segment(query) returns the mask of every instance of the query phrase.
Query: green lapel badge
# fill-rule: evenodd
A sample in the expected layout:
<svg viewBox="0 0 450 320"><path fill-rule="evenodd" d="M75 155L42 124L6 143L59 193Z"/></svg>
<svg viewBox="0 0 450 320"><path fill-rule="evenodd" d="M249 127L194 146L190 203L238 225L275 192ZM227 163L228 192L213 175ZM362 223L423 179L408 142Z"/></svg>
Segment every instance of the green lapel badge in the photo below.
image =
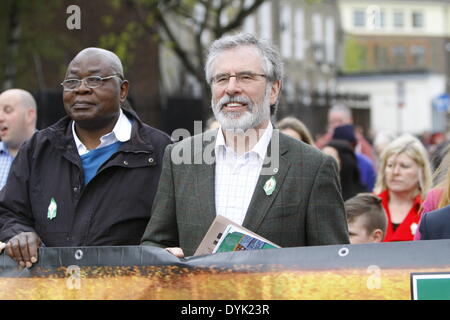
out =
<svg viewBox="0 0 450 320"><path fill-rule="evenodd" d="M267 180L263 188L266 194L266 195L270 196L272 194L276 187L276 181L273 175L269 180Z"/></svg>
<svg viewBox="0 0 450 320"><path fill-rule="evenodd" d="M57 214L57 206L56 202L54 198L51 198L50 204L49 205L47 214L47 218L51 220L55 218Z"/></svg>

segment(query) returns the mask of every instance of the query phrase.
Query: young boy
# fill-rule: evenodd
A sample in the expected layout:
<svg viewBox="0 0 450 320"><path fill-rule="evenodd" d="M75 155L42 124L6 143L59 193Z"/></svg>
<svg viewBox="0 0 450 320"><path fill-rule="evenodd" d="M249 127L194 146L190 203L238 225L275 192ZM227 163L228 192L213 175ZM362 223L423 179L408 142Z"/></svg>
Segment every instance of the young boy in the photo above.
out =
<svg viewBox="0 0 450 320"><path fill-rule="evenodd" d="M380 198L370 193L360 193L344 202L347 218L350 240L350 244L356 244L378 242L382 242L385 235L387 224L386 214L382 206Z"/></svg>

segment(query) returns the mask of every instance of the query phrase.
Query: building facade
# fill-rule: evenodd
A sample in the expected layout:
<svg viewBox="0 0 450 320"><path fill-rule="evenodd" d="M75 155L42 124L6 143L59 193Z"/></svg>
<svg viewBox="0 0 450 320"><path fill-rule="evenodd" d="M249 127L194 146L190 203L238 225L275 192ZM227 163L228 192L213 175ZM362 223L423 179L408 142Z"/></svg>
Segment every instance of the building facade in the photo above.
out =
<svg viewBox="0 0 450 320"><path fill-rule="evenodd" d="M417 134L427 131L444 131L448 128L445 120L446 116L442 109L434 108L433 101L439 96L450 91L450 0L417 1L413 0L381 0L377 1L361 0L337 0L342 21L344 48L341 75L338 79L338 90L348 90L350 83L353 90L370 95L371 104L371 128L373 133L388 130L399 133L406 132Z"/></svg>
<svg viewBox="0 0 450 320"><path fill-rule="evenodd" d="M339 15L335 0L325 0L315 3L304 0L266 0L251 14L246 17L241 25L229 32L241 31L251 33L260 38L267 39L278 47L282 56L285 67L285 76L278 111L274 121L288 115L292 115L298 117L304 121L313 133L321 133L325 130L327 110L335 98L336 88L336 75L341 59L341 32ZM189 96L198 99L199 103L202 98L202 85L184 69L181 63L169 48L161 47L160 52L160 57L162 81L162 92L168 104L171 113L178 113L170 105L170 98L178 95ZM195 38L190 28L181 28L180 21L172 20L172 25L177 26L179 39L183 39L183 44L191 56L195 56L199 54L195 49ZM228 10L224 10L220 20L225 24L231 18L233 7ZM215 38L209 33L205 33L201 40L206 46ZM254 1L249 0L245 2L249 5ZM197 10L200 17L203 11Z"/></svg>
<svg viewBox="0 0 450 320"><path fill-rule="evenodd" d="M336 100L336 75L340 66L342 49L341 44L342 35L340 18L335 1L327 0L315 3L307 1L289 0L271 0L263 3L256 13L246 19L242 30L270 40L279 48L285 67L285 78L283 84L283 90L277 114L278 119L288 116L294 116L303 121L315 136L326 131L327 112L332 103Z"/></svg>

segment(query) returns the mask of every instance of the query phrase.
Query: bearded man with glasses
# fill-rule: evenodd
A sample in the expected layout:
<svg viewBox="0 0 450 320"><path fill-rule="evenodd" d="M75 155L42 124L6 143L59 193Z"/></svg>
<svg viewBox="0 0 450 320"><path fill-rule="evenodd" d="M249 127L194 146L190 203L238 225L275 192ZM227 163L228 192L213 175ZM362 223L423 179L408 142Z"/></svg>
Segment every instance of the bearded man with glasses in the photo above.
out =
<svg viewBox="0 0 450 320"><path fill-rule="evenodd" d="M143 123L134 111L122 108L128 95L129 83L124 79L121 61L114 53L98 48L88 48L81 51L69 64L65 78L62 83L64 107L67 115L55 124L37 133L20 150L13 164L6 186L0 194L0 241L6 242L6 253L24 267L31 267L37 260L39 247L45 245L51 247L137 245L149 220L151 207L160 176L164 149L171 142L168 135Z"/></svg>
<svg viewBox="0 0 450 320"><path fill-rule="evenodd" d="M349 243L347 225L338 177L336 161L315 148L280 133L271 125L271 117L274 113L278 102L283 74L283 67L278 51L271 45L248 34L238 34L217 39L211 46L206 61L205 76L211 87L213 112L220 125L218 130L208 131L168 147L165 152L161 177L154 203L151 218L143 237L142 244L162 247L178 257L193 255L217 215L222 215L282 247L341 244Z"/></svg>

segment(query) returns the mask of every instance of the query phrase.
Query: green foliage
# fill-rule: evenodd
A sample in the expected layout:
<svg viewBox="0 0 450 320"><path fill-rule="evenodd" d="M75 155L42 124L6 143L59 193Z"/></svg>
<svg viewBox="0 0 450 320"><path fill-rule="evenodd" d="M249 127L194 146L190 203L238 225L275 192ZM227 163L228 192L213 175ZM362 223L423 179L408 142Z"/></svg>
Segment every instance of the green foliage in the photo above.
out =
<svg viewBox="0 0 450 320"><path fill-rule="evenodd" d="M125 71L133 64L134 58L134 50L131 50L136 47L137 42L143 35L144 31L140 25L137 22L133 21L126 25L124 30L119 33L108 33L101 36L99 40L99 46L105 49L110 50L116 53L121 60L123 64Z"/></svg>
<svg viewBox="0 0 450 320"><path fill-rule="evenodd" d="M129 68L135 59L136 46L146 38L160 43L171 49L184 65L185 71L195 76L199 81L203 81L203 55L206 44L200 41L205 33L218 37L239 27L245 18L262 4L264 0L253 0L254 4L250 10L243 7L243 0L126 0L0 0L0 86L5 80L5 70L12 65L16 71L14 77L14 85L35 91L43 82L46 87L56 87L60 80L53 70L58 70L61 78L73 53L87 46L98 46L115 51L122 60L125 69ZM66 8L72 4L80 5L82 12L82 31L68 30L65 25L67 17ZM97 17L98 27L94 30L87 30L84 26L84 5L93 3L102 10L88 13ZM17 17L20 27L17 45L11 45L10 41L12 34L9 27L15 5L17 9ZM225 15L229 18L225 26L219 17ZM189 32L191 36L187 41L182 36ZM199 7L204 15L197 16ZM46 68L51 68L53 72L45 73ZM94 32L96 39L89 33Z"/></svg>
<svg viewBox="0 0 450 320"><path fill-rule="evenodd" d="M57 62L63 59L64 53L59 35L52 32L55 13L61 11L61 1L55 0L36 0L32 1L22 0L2 0L0 6L0 19L1 23L0 30L0 84L5 81L5 71L7 67L14 66L16 71L13 85L19 87L33 89L38 87L38 79L39 65L43 59L51 60ZM20 32L15 36L10 28L13 17L17 20ZM17 41L11 43L11 39L17 39Z"/></svg>
<svg viewBox="0 0 450 320"><path fill-rule="evenodd" d="M122 7L127 6L134 9L138 14L139 25L132 30L136 31L141 30L155 38L166 47L173 50L185 67L187 71L201 81L203 76L203 57L201 53L205 52L204 44L200 40L206 32L215 37L219 37L226 33L234 30L240 26L245 18L262 4L265 0L253 0L251 10L244 5L244 0L217 0L213 1L199 0L130 0L122 3ZM120 36L105 35L102 43L112 45L118 43ZM135 41L126 41L130 52L134 49ZM224 26L220 17L225 15L229 18ZM180 37L187 33L191 34L189 40ZM120 11L120 7L115 4L114 8ZM159 36L153 36L157 30Z"/></svg>
<svg viewBox="0 0 450 320"><path fill-rule="evenodd" d="M124 0L109 0L110 3L109 3L112 8L116 10L120 9L122 5L123 1Z"/></svg>
<svg viewBox="0 0 450 320"><path fill-rule="evenodd" d="M350 36L345 41L344 48L345 52L344 53L344 58L345 56L343 67L343 71L349 73L367 71L368 66L367 61L367 48L360 44L355 38Z"/></svg>
<svg viewBox="0 0 450 320"><path fill-rule="evenodd" d="M120 11L128 5L124 0L95 0L97 7L103 9L96 12L89 12L92 18L88 21L98 21L98 27L94 30L91 24L86 25L85 18L87 16L85 7L89 0L0 0L0 87L5 81L7 68L13 66L15 71L13 86L19 87L29 90L35 90L43 86L51 88L59 88L58 84L65 72L67 64L76 52L88 46L100 46L115 51L122 60L126 71L134 60L134 48L139 38L144 36L144 26L134 19L126 20L117 19L125 16ZM81 9L81 18L82 26L81 30L68 30L66 26L67 15L66 8L73 3L79 5ZM12 33L9 27L11 20L14 16L14 4L17 9L17 20L20 26L20 32L17 45L11 45L10 40ZM145 0L148 4L156 2L153 0ZM44 72L50 68L52 72Z"/></svg>
<svg viewBox="0 0 450 320"><path fill-rule="evenodd" d="M111 27L113 25L114 21L114 17L112 15L108 14L109 15L102 16L100 20L102 24L106 27Z"/></svg>

